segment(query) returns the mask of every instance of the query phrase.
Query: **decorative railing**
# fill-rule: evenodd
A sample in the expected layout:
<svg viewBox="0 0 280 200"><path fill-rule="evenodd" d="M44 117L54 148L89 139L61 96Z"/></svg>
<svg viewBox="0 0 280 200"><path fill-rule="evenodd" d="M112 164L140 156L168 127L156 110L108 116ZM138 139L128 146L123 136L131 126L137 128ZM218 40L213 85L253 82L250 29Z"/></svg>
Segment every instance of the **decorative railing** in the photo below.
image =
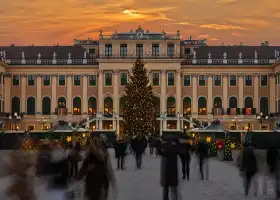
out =
<svg viewBox="0 0 280 200"><path fill-rule="evenodd" d="M222 108L213 108L213 115L223 115L224 113L224 109Z"/></svg>
<svg viewBox="0 0 280 200"><path fill-rule="evenodd" d="M180 59L180 57L178 56L152 56L143 55L142 57L141 55L140 57L144 59ZM126 56L101 56L98 58L103 59L135 59L139 57L139 56L133 56L128 55Z"/></svg>
<svg viewBox="0 0 280 200"><path fill-rule="evenodd" d="M92 59L54 59L56 60L50 59L28 59L24 60L20 59L8 59L4 62L10 65L98 65L98 63L95 58L90 58Z"/></svg>
<svg viewBox="0 0 280 200"><path fill-rule="evenodd" d="M137 37L136 35L132 35L128 34L128 35L121 34L119 35L100 35L99 39L102 40L180 40L180 36L178 35L145 35L145 34L141 37Z"/></svg>
<svg viewBox="0 0 280 200"><path fill-rule="evenodd" d="M67 115L67 108L55 108L55 114L58 115Z"/></svg>
<svg viewBox="0 0 280 200"><path fill-rule="evenodd" d="M269 65L274 63L278 60L274 59L190 59L186 58L180 63L183 65Z"/></svg>

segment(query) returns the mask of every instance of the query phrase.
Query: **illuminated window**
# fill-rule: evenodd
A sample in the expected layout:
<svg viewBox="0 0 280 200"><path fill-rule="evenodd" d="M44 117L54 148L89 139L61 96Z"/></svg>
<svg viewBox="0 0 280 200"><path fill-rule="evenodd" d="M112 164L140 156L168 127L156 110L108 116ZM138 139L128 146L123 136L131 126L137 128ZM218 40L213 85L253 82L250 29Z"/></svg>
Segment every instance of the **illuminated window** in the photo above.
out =
<svg viewBox="0 0 280 200"><path fill-rule="evenodd" d="M73 100L73 114L76 115L80 115L81 113L81 98L79 97L75 97Z"/></svg>
<svg viewBox="0 0 280 200"><path fill-rule="evenodd" d="M168 97L167 102L167 114L171 115L175 115L176 113L176 101L174 97Z"/></svg>
<svg viewBox="0 0 280 200"><path fill-rule="evenodd" d="M92 97L91 96L88 100L88 114L95 114L96 112L96 98Z"/></svg>
<svg viewBox="0 0 280 200"><path fill-rule="evenodd" d="M205 97L200 97L198 100L198 114L201 115L206 115L207 113L207 101Z"/></svg>
<svg viewBox="0 0 280 200"><path fill-rule="evenodd" d="M66 98L64 97L59 97L58 100L58 108L66 108Z"/></svg>
<svg viewBox="0 0 280 200"><path fill-rule="evenodd" d="M183 100L183 114L186 115L191 114L191 98L187 97L186 96Z"/></svg>
<svg viewBox="0 0 280 200"><path fill-rule="evenodd" d="M27 129L29 131L34 131L35 130L35 126L28 126Z"/></svg>
<svg viewBox="0 0 280 200"><path fill-rule="evenodd" d="M113 114L113 101L111 97L106 97L104 100L104 114Z"/></svg>

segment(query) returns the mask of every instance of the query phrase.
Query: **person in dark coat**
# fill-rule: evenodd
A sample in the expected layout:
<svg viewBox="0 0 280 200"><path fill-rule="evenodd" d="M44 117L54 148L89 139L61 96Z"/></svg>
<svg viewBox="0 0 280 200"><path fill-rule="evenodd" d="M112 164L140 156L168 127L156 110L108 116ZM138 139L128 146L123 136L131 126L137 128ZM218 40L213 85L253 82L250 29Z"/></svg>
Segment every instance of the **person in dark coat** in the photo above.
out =
<svg viewBox="0 0 280 200"><path fill-rule="evenodd" d="M150 155L153 155L154 149L154 138L151 134L148 138L148 142Z"/></svg>
<svg viewBox="0 0 280 200"><path fill-rule="evenodd" d="M267 164L269 168L269 172L274 175L276 183L275 185L275 189L276 197L279 198L280 198L280 185L279 181L280 171L279 167L280 161L280 155L276 147L271 147L273 148L269 148L267 152Z"/></svg>
<svg viewBox="0 0 280 200"><path fill-rule="evenodd" d="M189 180L190 176L190 165L191 157L190 150L191 148L189 143L187 142L189 141L183 141L179 143L181 150L180 158L182 167L182 171L183 177L181 178L185 179L187 175L187 180Z"/></svg>
<svg viewBox="0 0 280 200"><path fill-rule="evenodd" d="M102 143L98 140L94 140L90 146L82 165L77 177L80 181L85 176L85 197L89 200L106 200L108 197L108 192L109 186L111 183L114 189L115 187L115 180L112 169L111 169L108 155L106 151L104 151L104 147Z"/></svg>
<svg viewBox="0 0 280 200"><path fill-rule="evenodd" d="M177 141L164 141L162 145L162 147L159 153L160 153L161 157L161 177L160 182L161 186L163 189L163 200L169 200L169 188L171 191L171 195L173 200L178 200L178 193L177 188L179 184L178 177L178 156L181 152L180 153L180 148Z"/></svg>
<svg viewBox="0 0 280 200"><path fill-rule="evenodd" d="M255 154L253 150L254 149L249 146L245 146L243 150L241 160L241 164L240 169L243 175L244 181L244 188L245 196L247 196L248 195L251 184L253 178L257 172L258 171L257 166L257 160ZM255 196L256 194L257 190L256 192L255 190Z"/></svg>
<svg viewBox="0 0 280 200"><path fill-rule="evenodd" d="M82 162L82 156L80 154L81 150L81 146L80 143L76 143L72 148L72 151L70 155L69 154L69 158L71 162L71 175L72 177L76 177L78 174L78 165L81 160Z"/></svg>
<svg viewBox="0 0 280 200"><path fill-rule="evenodd" d="M118 139L115 146L115 156L117 159L117 169L122 169L122 170L124 169L124 165L126 153L127 145L126 141L123 139Z"/></svg>
<svg viewBox="0 0 280 200"><path fill-rule="evenodd" d="M209 172L208 165L209 151L209 147L207 143L205 141L201 140L198 145L197 150L197 154L199 162L199 169L201 177L201 180L204 180L204 169L206 173L206 180L208 180Z"/></svg>
<svg viewBox="0 0 280 200"><path fill-rule="evenodd" d="M142 156L145 150L146 146L146 142L144 138L140 136L136 136L136 137L132 139L131 144L134 154L135 154L136 166L137 169L141 169L142 163Z"/></svg>

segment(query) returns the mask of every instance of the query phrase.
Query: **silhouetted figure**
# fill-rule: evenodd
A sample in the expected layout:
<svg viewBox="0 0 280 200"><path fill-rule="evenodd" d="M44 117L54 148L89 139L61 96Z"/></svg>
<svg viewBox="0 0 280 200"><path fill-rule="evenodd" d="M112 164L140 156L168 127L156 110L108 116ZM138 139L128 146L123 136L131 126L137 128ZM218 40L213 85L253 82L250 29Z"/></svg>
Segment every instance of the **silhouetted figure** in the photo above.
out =
<svg viewBox="0 0 280 200"><path fill-rule="evenodd" d="M182 171L183 177L181 178L185 179L187 175L187 180L189 180L190 176L190 164L191 158L190 149L191 149L190 145L187 141L183 141L179 144L181 149L180 158L182 167Z"/></svg>
<svg viewBox="0 0 280 200"><path fill-rule="evenodd" d="M146 143L145 138L140 136L136 136L136 137L132 139L131 144L133 151L135 155L136 167L137 169L141 169L142 163L142 156L144 152L146 147Z"/></svg>
<svg viewBox="0 0 280 200"><path fill-rule="evenodd" d="M204 141L202 141L198 144L197 149L197 154L199 162L199 169L201 177L201 180L205 180L204 171L206 172L206 180L208 180L209 176L209 165L208 161L209 155L209 148L208 144Z"/></svg>
<svg viewBox="0 0 280 200"><path fill-rule="evenodd" d="M178 198L178 193L177 188L179 183L178 178L178 156L180 153L180 148L177 141L165 141L162 145L162 147L159 153L160 153L161 157L161 178L160 182L163 189L163 200L169 200L169 189L171 192L171 199L173 200L177 200Z"/></svg>
<svg viewBox="0 0 280 200"><path fill-rule="evenodd" d="M280 168L279 170L280 164L280 156L278 151L277 148L273 147L273 148L268 149L267 154L267 163L269 168L269 172L275 177L275 193L277 198L280 198L280 185L279 181L280 177Z"/></svg>
<svg viewBox="0 0 280 200"><path fill-rule="evenodd" d="M73 145L72 151L70 156L69 154L69 158L71 162L71 175L72 177L76 177L78 174L78 165L81 160L82 162L82 156L80 155L81 147L80 143L76 143L74 147Z"/></svg>
<svg viewBox="0 0 280 200"><path fill-rule="evenodd" d="M127 145L126 141L123 139L118 139L115 146L115 156L117 159L117 169L122 169L122 170L124 169L124 165L126 153Z"/></svg>

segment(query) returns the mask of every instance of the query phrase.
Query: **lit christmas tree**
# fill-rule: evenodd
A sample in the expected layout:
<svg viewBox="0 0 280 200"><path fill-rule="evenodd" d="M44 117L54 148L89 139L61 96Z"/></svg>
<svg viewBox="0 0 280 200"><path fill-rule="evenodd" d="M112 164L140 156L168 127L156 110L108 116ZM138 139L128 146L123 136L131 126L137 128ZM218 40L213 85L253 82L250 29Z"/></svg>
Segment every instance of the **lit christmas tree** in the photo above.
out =
<svg viewBox="0 0 280 200"><path fill-rule="evenodd" d="M214 133L211 139L210 148L210 154L212 157L216 157L217 155L217 150L216 137Z"/></svg>
<svg viewBox="0 0 280 200"><path fill-rule="evenodd" d="M222 160L227 161L231 161L233 160L232 155L232 144L231 142L229 133L226 133L225 136L224 152L224 159Z"/></svg>
<svg viewBox="0 0 280 200"><path fill-rule="evenodd" d="M144 135L148 135L154 131L155 125L155 111L154 113L155 97L150 84L149 86L149 79L147 75L147 71L141 58L139 57L136 61L132 69L132 74L129 74L130 81L125 88L125 97L124 95L125 103L123 117L124 134L129 135L138 135L136 134Z"/></svg>

